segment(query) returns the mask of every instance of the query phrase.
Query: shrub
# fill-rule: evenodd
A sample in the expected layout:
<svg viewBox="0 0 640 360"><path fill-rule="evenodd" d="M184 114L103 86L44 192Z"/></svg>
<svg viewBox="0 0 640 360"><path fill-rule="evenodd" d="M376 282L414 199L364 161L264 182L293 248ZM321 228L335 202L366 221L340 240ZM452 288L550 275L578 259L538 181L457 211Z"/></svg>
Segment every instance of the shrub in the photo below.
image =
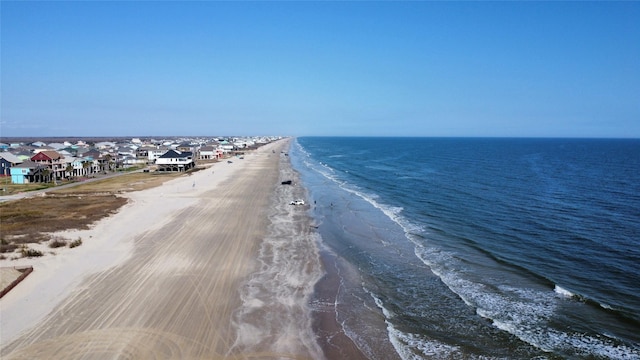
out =
<svg viewBox="0 0 640 360"><path fill-rule="evenodd" d="M82 244L82 240L83 239L79 238L78 239L70 243L69 242L69 247L72 248L74 248L81 245Z"/></svg>
<svg viewBox="0 0 640 360"><path fill-rule="evenodd" d="M67 245L66 241L57 239L53 239L49 244L49 248L54 248L63 247Z"/></svg>
<svg viewBox="0 0 640 360"><path fill-rule="evenodd" d="M43 256L43 253L40 251L33 249L25 247L23 247L21 251L23 257L38 257Z"/></svg>

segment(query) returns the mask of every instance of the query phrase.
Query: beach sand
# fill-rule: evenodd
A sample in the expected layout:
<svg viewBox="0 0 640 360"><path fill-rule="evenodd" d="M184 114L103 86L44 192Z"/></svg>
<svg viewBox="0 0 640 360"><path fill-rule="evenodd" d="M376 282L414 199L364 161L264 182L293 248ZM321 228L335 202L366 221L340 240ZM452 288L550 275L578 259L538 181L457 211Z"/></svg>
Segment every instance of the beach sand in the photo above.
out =
<svg viewBox="0 0 640 360"><path fill-rule="evenodd" d="M323 275L305 206L288 205L292 197L304 197L302 187L279 185L284 176L294 175L281 151L288 149L288 140L266 145L229 164L221 162L208 169L172 181L153 189L127 194L132 200L116 214L99 222L90 230L64 232L68 239L83 238L83 246L40 259L23 259L11 262L11 266L32 265L35 271L0 301L0 356L4 359L68 359L139 358L210 359L281 358L290 359L325 358L315 338L308 304L315 282ZM295 256L284 255L283 248L299 250Z"/></svg>

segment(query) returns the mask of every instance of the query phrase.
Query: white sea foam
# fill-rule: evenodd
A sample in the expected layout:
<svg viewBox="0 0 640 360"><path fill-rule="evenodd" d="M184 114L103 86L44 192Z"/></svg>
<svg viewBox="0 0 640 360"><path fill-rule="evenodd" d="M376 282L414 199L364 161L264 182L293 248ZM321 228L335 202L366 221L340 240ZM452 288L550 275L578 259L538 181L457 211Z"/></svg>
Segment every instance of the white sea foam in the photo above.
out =
<svg viewBox="0 0 640 360"><path fill-rule="evenodd" d="M438 341L426 339L418 334L406 333L398 330L390 324L389 329L390 339L401 358L407 360L417 360L427 358L453 358L462 357L462 353L459 347L446 344ZM464 358L474 358L467 355L464 355Z"/></svg>
<svg viewBox="0 0 640 360"><path fill-rule="evenodd" d="M367 202L387 216L390 220L400 226L407 235L414 233L419 233L424 232L424 227L416 224L413 224L401 215L404 209L399 206L388 205L378 201L379 195L362 190L357 185L350 183L336 175L335 170L328 165L321 163L322 169L314 168L311 163L306 164L311 168L315 170L329 180L333 182L343 190L360 198Z"/></svg>
<svg viewBox="0 0 640 360"><path fill-rule="evenodd" d="M560 285L555 285L554 290L555 293L563 297L570 298L575 296L575 294L566 289L559 286Z"/></svg>
<svg viewBox="0 0 640 360"><path fill-rule="evenodd" d="M376 194L371 194L357 189L357 187L344 184L339 185L342 189L359 197L370 204L381 212L394 223L400 227L404 233L406 238L410 239L415 234L419 234L424 233L425 229L424 227L413 223L407 220L402 214L404 209L403 207L387 205L377 200L380 197ZM381 240L386 245L391 244L382 240Z"/></svg>
<svg viewBox="0 0 640 360"><path fill-rule="evenodd" d="M385 321L389 340L400 357L405 360L417 360L427 358L456 358L463 355L461 349L457 346L452 346L436 340L429 339L422 335L411 333L401 331L394 326L392 320L396 315L384 306L383 301L372 292L367 291L374 301L385 317ZM465 353L464 358L480 359L482 357L470 357Z"/></svg>
<svg viewBox="0 0 640 360"><path fill-rule="evenodd" d="M584 297L578 294L576 294L566 289L559 286L560 285L555 285L554 290L555 293L560 296L564 298L568 298L581 300L582 301L586 301L586 297ZM613 307L607 304L603 303L598 303L599 306L603 308L603 309L616 311L617 310Z"/></svg>
<svg viewBox="0 0 640 360"><path fill-rule="evenodd" d="M489 288L484 284L465 279L460 273L461 266L456 258L449 252L417 245L416 254L442 281L468 305L475 308L479 315L492 320L496 325L501 324L500 328L513 333L519 331L516 329L527 329L535 326L550 319L557 307L552 296L536 290L518 288L505 285L498 286L498 291Z"/></svg>
<svg viewBox="0 0 640 360"><path fill-rule="evenodd" d="M605 309L610 310L615 310L613 311L617 310L613 307L607 304L601 303L599 303L600 306Z"/></svg>
<svg viewBox="0 0 640 360"><path fill-rule="evenodd" d="M322 164L320 169L309 164L311 168L337 184L340 188L365 200L403 228L408 239L414 243L415 254L455 293L469 306L473 307L479 315L491 320L495 326L544 351L555 351L573 353L580 355L608 358L640 359L640 349L622 346L604 337L596 337L552 328L548 325L555 315L559 304L577 295L566 289L556 285L553 291L504 285L497 283L487 285L464 274L465 265L451 252L425 244L424 240L413 237L413 233L423 234L425 229L412 223L402 216L403 208L384 205L377 195L369 193L348 182L341 178L345 174L338 174L326 164ZM436 349L442 357L455 357L455 352L447 353L447 344L431 343L420 335L404 333L395 328L392 323L394 314L386 310L381 300L373 296L374 301L383 313L387 322L389 338L397 352L404 359L431 357L429 349ZM418 349L422 353L422 357L417 355Z"/></svg>
<svg viewBox="0 0 640 360"><path fill-rule="evenodd" d="M466 304L475 308L478 315L490 319L497 328L512 334L524 341L544 351L560 351L564 350L581 353L585 356L595 356L612 359L640 359L640 349L616 344L610 339L590 336L575 332L564 332L551 328L547 325L555 313L559 299L550 292L536 290L503 285L498 286L498 291L486 289L486 285L470 281L463 278L456 269L456 261L452 254L444 251L416 246L416 253L451 290L460 296ZM556 285L554 292L564 297L571 297L576 295Z"/></svg>
<svg viewBox="0 0 640 360"><path fill-rule="evenodd" d="M296 147L296 149L299 151L307 158L311 158L311 156L309 152L303 147L300 145L297 139L296 138L292 144Z"/></svg>
<svg viewBox="0 0 640 360"><path fill-rule="evenodd" d="M615 344L612 340L602 337L596 337L574 332L570 333L562 332L552 329L542 329L529 335L531 343L541 348L560 350L565 350L571 352L576 352L584 357L610 359L640 359L640 349L631 347L624 345Z"/></svg>

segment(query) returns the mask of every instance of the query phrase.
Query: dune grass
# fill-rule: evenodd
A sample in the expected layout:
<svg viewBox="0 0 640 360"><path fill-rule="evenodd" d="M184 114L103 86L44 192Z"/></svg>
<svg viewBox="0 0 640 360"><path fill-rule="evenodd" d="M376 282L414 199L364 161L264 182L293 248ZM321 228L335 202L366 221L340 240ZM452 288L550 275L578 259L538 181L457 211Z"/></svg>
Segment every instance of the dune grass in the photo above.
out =
<svg viewBox="0 0 640 360"><path fill-rule="evenodd" d="M24 244L35 243L44 243L52 240L51 233L72 229L87 229L92 224L105 217L114 213L121 207L127 203L127 199L117 195L125 192L138 191L158 186L171 179L181 176L188 176L189 173L169 173L161 174L160 173L130 173L110 178L84 183L66 189L52 189L44 194L9 202L0 203L0 253L7 253L20 252L25 249ZM80 245L82 240L69 243L70 248ZM22 251L22 256L32 255Z"/></svg>

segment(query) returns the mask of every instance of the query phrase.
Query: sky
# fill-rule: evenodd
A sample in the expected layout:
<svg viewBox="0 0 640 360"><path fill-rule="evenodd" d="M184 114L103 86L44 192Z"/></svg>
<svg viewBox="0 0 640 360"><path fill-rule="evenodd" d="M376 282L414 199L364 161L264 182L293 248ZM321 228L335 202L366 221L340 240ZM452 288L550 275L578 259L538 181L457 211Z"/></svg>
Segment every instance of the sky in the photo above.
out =
<svg viewBox="0 0 640 360"><path fill-rule="evenodd" d="M229 135L350 136L606 137L640 138L640 2L483 2L361 1L285 2L143 1L1 1L0 6L0 137L25 136L210 136Z"/></svg>

